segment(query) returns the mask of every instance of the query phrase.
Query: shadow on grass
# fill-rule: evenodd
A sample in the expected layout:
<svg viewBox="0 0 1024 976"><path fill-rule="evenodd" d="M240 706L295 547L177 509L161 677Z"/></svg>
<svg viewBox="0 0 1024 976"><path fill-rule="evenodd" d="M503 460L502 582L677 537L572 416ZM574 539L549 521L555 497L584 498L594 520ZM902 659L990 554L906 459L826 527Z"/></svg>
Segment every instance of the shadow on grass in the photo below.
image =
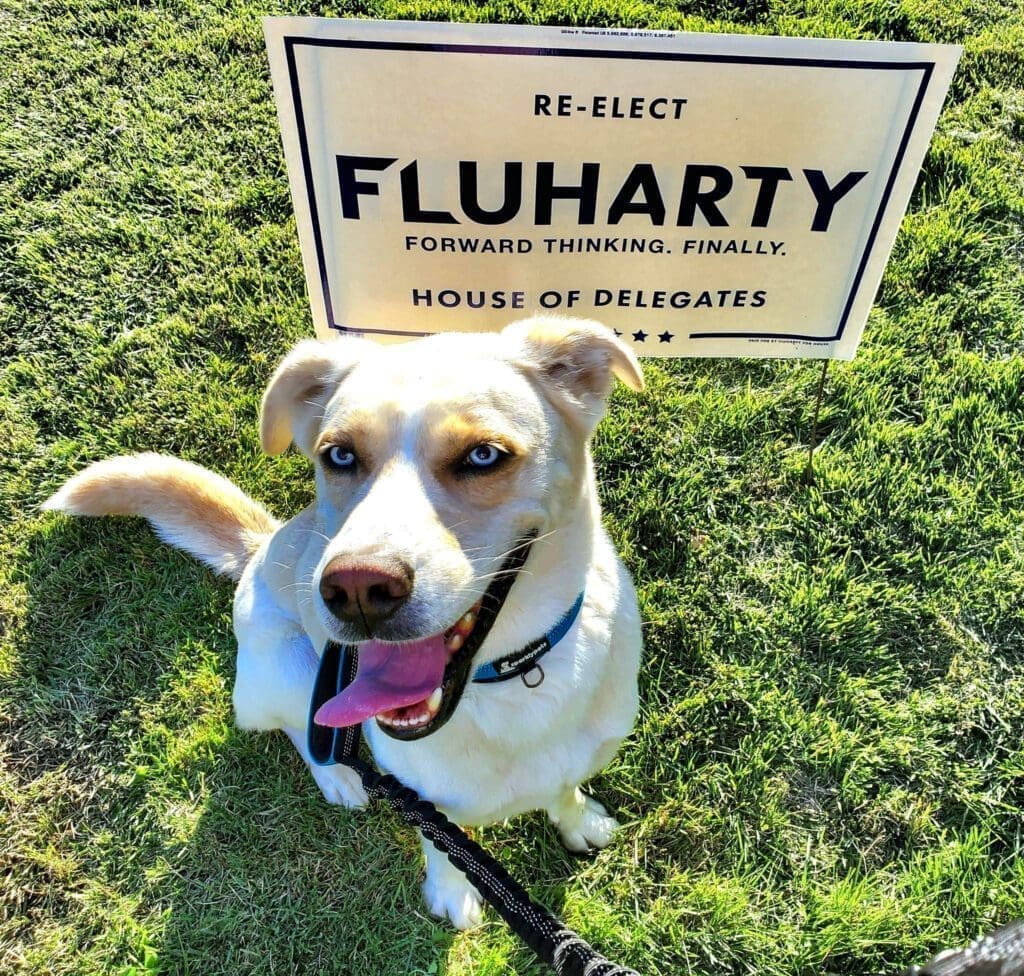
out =
<svg viewBox="0 0 1024 976"><path fill-rule="evenodd" d="M161 964L168 972L279 973L285 972L410 973L439 972L455 934L425 917L418 885L420 853L411 832L376 811L346 811L326 806L291 746L280 735L251 735L230 730L210 774L214 781L186 846L165 878L170 909L158 951Z"/></svg>
<svg viewBox="0 0 1024 976"><path fill-rule="evenodd" d="M25 639L18 642L13 699L21 703L9 729L7 756L29 803L45 804L45 835L30 841L48 849L53 861L76 866L73 878L33 859L11 884L48 893L33 904L35 925L69 925L83 950L72 971L136 973L270 974L343 972L355 976L444 973L456 933L428 917L420 890L422 859L414 831L381 807L352 811L326 805L301 759L281 733L240 733L231 722L229 699L235 648L230 626L231 586L157 541L142 521L73 521L48 519L31 539L25 562L29 602ZM558 913L571 863L545 836L545 901ZM22 933L31 940L31 920ZM503 924L489 911L491 925Z"/></svg>

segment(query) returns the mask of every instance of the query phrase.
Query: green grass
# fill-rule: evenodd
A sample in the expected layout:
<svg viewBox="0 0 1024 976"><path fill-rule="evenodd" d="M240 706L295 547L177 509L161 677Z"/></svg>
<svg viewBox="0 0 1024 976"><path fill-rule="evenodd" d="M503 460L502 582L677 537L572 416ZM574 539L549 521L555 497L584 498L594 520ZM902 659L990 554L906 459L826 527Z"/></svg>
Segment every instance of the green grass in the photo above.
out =
<svg viewBox="0 0 1024 976"><path fill-rule="evenodd" d="M619 395L596 444L608 524L637 579L647 626L638 730L593 787L626 825L614 845L591 861L569 858L539 815L482 831L484 841L517 877L609 955L647 974L886 974L1024 912L1024 14L1016 0L497 0L491 3L379 2L257 7L240 0L140 3L0 0L0 874L0 971L6 974L538 974L543 971L491 914L484 928L460 936L424 916L415 839L392 815L329 809L282 736L241 734L231 726L231 588L130 520L78 522L38 513L38 504L68 475L93 459L144 448L172 452L222 471L282 515L309 501L312 479L301 457L263 458L254 436L258 395L278 356L311 328L258 15L270 12L588 24L962 42L964 55L856 361L830 368L814 486L801 483L818 366L807 362L685 361L648 364L649 394Z"/></svg>

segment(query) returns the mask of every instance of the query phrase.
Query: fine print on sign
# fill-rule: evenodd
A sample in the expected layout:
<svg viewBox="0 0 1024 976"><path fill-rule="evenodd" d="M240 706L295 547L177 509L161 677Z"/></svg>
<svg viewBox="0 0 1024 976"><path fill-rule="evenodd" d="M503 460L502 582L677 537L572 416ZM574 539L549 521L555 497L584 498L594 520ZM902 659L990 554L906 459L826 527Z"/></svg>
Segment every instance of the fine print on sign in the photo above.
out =
<svg viewBox="0 0 1024 976"><path fill-rule="evenodd" d="M637 31L268 17L264 23L310 297L318 332L352 331L387 339L445 331L490 330L539 310L596 318L617 329L641 356L853 357L961 50L955 46Z"/></svg>

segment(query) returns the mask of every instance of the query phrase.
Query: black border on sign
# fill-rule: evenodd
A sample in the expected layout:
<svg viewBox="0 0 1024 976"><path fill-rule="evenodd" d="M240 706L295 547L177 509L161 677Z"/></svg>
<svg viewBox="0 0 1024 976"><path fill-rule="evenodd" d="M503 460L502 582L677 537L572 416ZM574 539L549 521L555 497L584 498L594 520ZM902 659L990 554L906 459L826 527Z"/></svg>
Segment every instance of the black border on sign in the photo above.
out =
<svg viewBox="0 0 1024 976"><path fill-rule="evenodd" d="M574 58L623 59L850 69L855 70L922 71L922 78L871 228L834 336L815 336L796 334L746 332L692 332L689 339L776 339L812 342L834 342L842 337L876 239L892 190L935 66L933 62L854 61L837 59L768 57L652 51L646 52L607 51L587 49L357 40L284 36L284 42L317 260L329 327L344 332L406 336L421 336L427 333L343 326L335 322L315 194L294 50L298 45L379 50Z"/></svg>

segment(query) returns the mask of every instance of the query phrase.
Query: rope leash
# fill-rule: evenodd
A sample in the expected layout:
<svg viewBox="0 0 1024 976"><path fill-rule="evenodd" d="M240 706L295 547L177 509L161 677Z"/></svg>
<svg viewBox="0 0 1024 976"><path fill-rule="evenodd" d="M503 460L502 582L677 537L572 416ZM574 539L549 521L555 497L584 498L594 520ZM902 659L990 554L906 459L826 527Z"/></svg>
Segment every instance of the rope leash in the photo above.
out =
<svg viewBox="0 0 1024 976"><path fill-rule="evenodd" d="M362 732L358 726L341 729L333 744L333 758L356 771L369 798L387 803L406 823L416 827L464 874L515 933L560 976L638 976L637 972L609 961L548 910L534 901L495 859L431 804L390 774L381 774L357 755ZM921 967L911 965L903 976L1024 976L1024 921L1014 921L982 937L964 949L944 951Z"/></svg>
<svg viewBox="0 0 1024 976"><path fill-rule="evenodd" d="M385 802L407 823L420 829L425 837L460 870L517 935L560 976L639 976L634 970L617 965L599 953L547 909L535 902L495 859L431 804L390 774L381 774L357 755L362 734L359 725L336 730L328 748L334 761L352 768L359 776L369 798ZM911 965L903 976L1024 976L1024 921L1015 921L982 937L964 949L944 951L921 967ZM355 669L351 654L347 656L342 669L346 683L351 680Z"/></svg>
<svg viewBox="0 0 1024 976"><path fill-rule="evenodd" d="M311 717L309 746L317 762L344 764L358 773L367 796L374 800L386 802L405 822L420 829L425 837L459 869L516 934L560 976L639 976L635 971L613 963L595 950L551 912L533 900L521 885L512 878L503 866L433 805L390 774L380 773L358 755L362 731L359 725L330 729L316 726ZM339 645L328 645L324 655L338 656L335 680L322 685L319 674L310 712L312 717L320 700L351 683L356 675L356 654L348 653Z"/></svg>
<svg viewBox="0 0 1024 976"><path fill-rule="evenodd" d="M465 876L511 928L559 976L639 976L634 970L619 966L600 954L551 912L533 900L522 886L490 855L430 803L390 774L379 772L358 756L362 733L359 725L336 728L318 726L312 719L321 703L351 684L357 674L356 655L338 644L329 643L322 656L310 708L308 740L311 755L318 764L340 763L356 771L369 798L387 803L405 822L417 828ZM992 932L964 949L943 952L921 967L911 966L903 976L1024 976L1024 921L1018 921ZM518 549L487 596L497 612L528 552L529 541ZM579 610L582 594L572 615ZM467 655L476 648L466 647Z"/></svg>
<svg viewBox="0 0 1024 976"><path fill-rule="evenodd" d="M358 725L336 728L317 725L314 715L325 702L352 684L357 674L357 653L331 640L324 649L312 693L307 733L310 756L319 764L341 763L356 771L369 798L387 802L404 821L420 829L424 836L460 870L520 938L560 976L639 976L633 971L610 962L545 908L533 901L522 886L491 856L431 804L390 774L381 774L358 756L362 728ZM532 531L514 546L483 597L477 625L454 659L463 663L463 687L474 654L487 635L531 549L535 535ZM584 601L581 593L570 612L546 635L518 653L501 659L480 680L490 683L520 674L529 688L525 673L536 666L537 658L554 646L571 626Z"/></svg>
<svg viewBox="0 0 1024 976"><path fill-rule="evenodd" d="M535 902L498 862L430 803L389 774L381 774L356 755L339 760L359 774L368 796L387 803L407 823L419 828L437 849L447 855L451 863L461 871L518 936L560 976L639 976L635 971L613 963L600 954L544 907Z"/></svg>

